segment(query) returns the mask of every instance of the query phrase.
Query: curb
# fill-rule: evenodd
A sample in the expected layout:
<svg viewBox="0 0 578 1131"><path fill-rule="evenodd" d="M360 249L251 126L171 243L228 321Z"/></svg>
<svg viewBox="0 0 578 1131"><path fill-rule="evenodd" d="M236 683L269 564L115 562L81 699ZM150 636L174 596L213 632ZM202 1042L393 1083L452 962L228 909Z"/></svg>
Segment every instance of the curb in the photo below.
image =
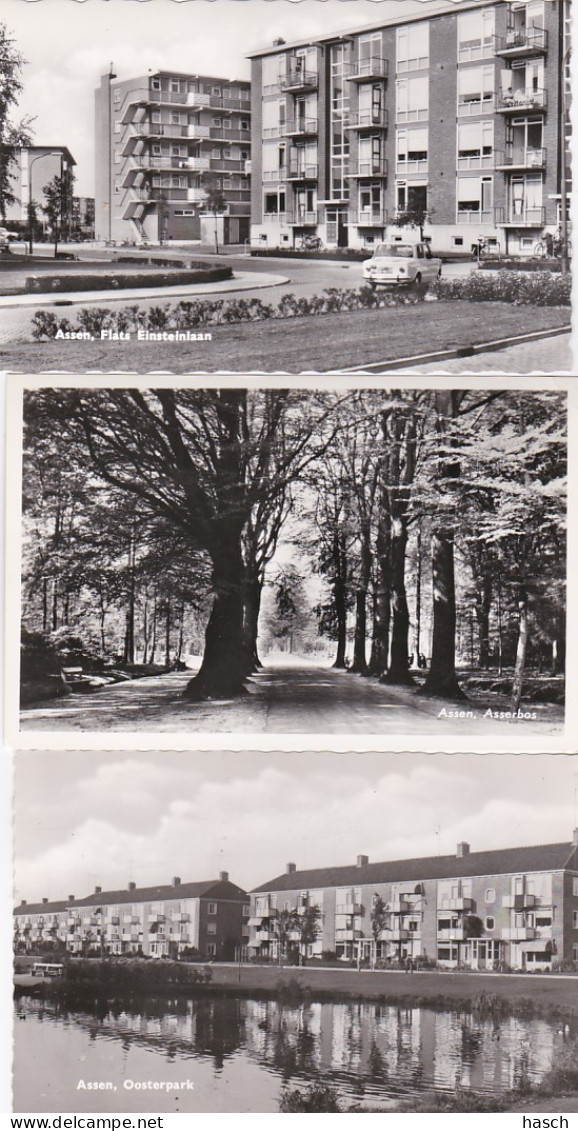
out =
<svg viewBox="0 0 578 1131"><path fill-rule="evenodd" d="M96 302L125 302L129 300L148 299L153 298L170 300L179 296L192 297L202 297L253 290L270 289L290 283L290 278L266 273L255 273L257 278L266 276L268 281L263 282L249 283L252 274L240 272L243 277L236 279L240 286L235 286L235 279L208 284L190 284L183 286L156 288L144 288L120 290L48 293L42 294L0 295L0 311L6 309L26 309L30 307L39 307L67 305L79 305ZM209 286L222 289L207 290ZM2 301L6 299L15 301Z"/></svg>
<svg viewBox="0 0 578 1131"><path fill-rule="evenodd" d="M406 366L471 357L488 352L497 352L511 346L563 335L571 332L572 326L568 324L561 327L531 332L523 334L455 348L418 355L413 355L402 358L370 363L346 369L338 370L339 374L361 374L367 372L385 372L402 368Z"/></svg>

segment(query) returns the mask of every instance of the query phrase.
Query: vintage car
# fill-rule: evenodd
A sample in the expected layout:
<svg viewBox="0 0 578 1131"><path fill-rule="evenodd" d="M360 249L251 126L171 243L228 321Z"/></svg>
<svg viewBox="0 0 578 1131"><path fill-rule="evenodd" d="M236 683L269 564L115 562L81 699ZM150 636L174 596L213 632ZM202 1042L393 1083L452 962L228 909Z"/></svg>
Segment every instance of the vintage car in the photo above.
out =
<svg viewBox="0 0 578 1131"><path fill-rule="evenodd" d="M363 263L363 276L372 288L383 286L415 286L435 280L441 276L441 259L433 257L429 245L421 242L392 242L378 244L371 258Z"/></svg>

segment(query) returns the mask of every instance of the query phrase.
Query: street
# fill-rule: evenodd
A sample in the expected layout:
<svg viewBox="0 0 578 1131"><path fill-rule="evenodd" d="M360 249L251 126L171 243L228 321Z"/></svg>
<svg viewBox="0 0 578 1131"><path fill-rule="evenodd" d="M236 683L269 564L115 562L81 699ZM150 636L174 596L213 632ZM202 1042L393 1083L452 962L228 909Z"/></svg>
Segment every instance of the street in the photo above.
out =
<svg viewBox="0 0 578 1131"><path fill-rule="evenodd" d="M94 692L50 701L21 711L21 729L25 731L129 731L241 733L394 735L455 733L492 735L523 726L526 733L555 733L561 728L561 710L532 704L537 720L523 722L483 718L489 704L466 703L459 709L468 712L467 717L447 717L455 704L416 695L412 688L389 687L379 682L296 658L293 662L269 664L247 681L248 694L238 699L189 703L181 695L193 672L175 673L122 683Z"/></svg>

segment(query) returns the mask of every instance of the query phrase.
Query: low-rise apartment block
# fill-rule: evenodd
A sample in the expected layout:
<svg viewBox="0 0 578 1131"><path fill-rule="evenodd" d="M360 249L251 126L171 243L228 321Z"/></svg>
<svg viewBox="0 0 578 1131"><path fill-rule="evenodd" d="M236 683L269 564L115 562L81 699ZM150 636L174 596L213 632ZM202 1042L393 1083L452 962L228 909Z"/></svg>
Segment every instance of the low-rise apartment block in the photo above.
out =
<svg viewBox="0 0 578 1131"><path fill-rule="evenodd" d="M76 161L66 146L31 145L18 148L9 169L10 177L10 189L14 196L14 202L6 206L6 223L17 222L23 227L28 227L30 204L34 209L37 225L47 228L47 219L43 211L46 201L44 188L56 178L63 178L64 190L62 194L61 236L66 239L70 233L73 221L73 180Z"/></svg>
<svg viewBox="0 0 578 1131"><path fill-rule="evenodd" d="M428 15L398 16L377 24L291 44L280 42L252 54L253 155L252 160L252 244L272 247L298 245L308 233L319 236L327 247L371 248L386 236L388 224L427 217L425 228L436 251L466 252L480 236L496 238L502 251L530 255L543 231L556 231L569 179L569 73L570 41L569 0L493 0L461 0Z"/></svg>
<svg viewBox="0 0 578 1131"><path fill-rule="evenodd" d="M506 967L528 971L549 970L563 963L578 962L578 829L569 843L473 852L465 842L458 845L455 856L441 856L371 864L366 856L358 856L356 865L297 871L292 862L284 874L252 891L249 952L253 957L278 960L298 951L310 958L331 954L343 959L398 961L423 958L451 968L461 965L475 969ZM300 926L309 919L308 933Z"/></svg>
<svg viewBox="0 0 578 1131"><path fill-rule="evenodd" d="M107 241L151 242L212 240L216 223L220 242L241 243L249 237L250 211L250 86L248 82L173 72L161 71L118 82L113 74L104 75L96 92L96 192L95 215L96 239ZM207 189L222 197L225 207L217 221L206 209Z"/></svg>
<svg viewBox="0 0 578 1131"><path fill-rule="evenodd" d="M218 880L183 884L178 876L168 885L139 888L133 882L122 890L104 891L99 887L88 897L52 903L45 899L41 904L22 904L15 910L15 940L17 949L33 952L34 946L50 940L64 944L70 953L80 955L141 955L158 958L179 956L195 951L207 959L234 959L238 948L248 944L249 897L245 891L229 881L228 873L221 872Z"/></svg>

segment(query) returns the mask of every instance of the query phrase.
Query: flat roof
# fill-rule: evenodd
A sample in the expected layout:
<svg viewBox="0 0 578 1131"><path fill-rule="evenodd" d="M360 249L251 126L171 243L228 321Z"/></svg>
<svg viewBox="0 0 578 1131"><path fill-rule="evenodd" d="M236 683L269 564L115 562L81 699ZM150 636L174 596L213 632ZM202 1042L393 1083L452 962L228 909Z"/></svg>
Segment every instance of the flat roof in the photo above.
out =
<svg viewBox="0 0 578 1131"><path fill-rule="evenodd" d="M493 7L506 2L506 0L438 0L441 6L408 16L397 16L362 25L356 25L350 28L314 37L310 37L270 46L248 53L246 57L250 59L283 53L299 47L335 42L357 35L389 27L424 21L471 9ZM424 6L430 1L424 0Z"/></svg>

